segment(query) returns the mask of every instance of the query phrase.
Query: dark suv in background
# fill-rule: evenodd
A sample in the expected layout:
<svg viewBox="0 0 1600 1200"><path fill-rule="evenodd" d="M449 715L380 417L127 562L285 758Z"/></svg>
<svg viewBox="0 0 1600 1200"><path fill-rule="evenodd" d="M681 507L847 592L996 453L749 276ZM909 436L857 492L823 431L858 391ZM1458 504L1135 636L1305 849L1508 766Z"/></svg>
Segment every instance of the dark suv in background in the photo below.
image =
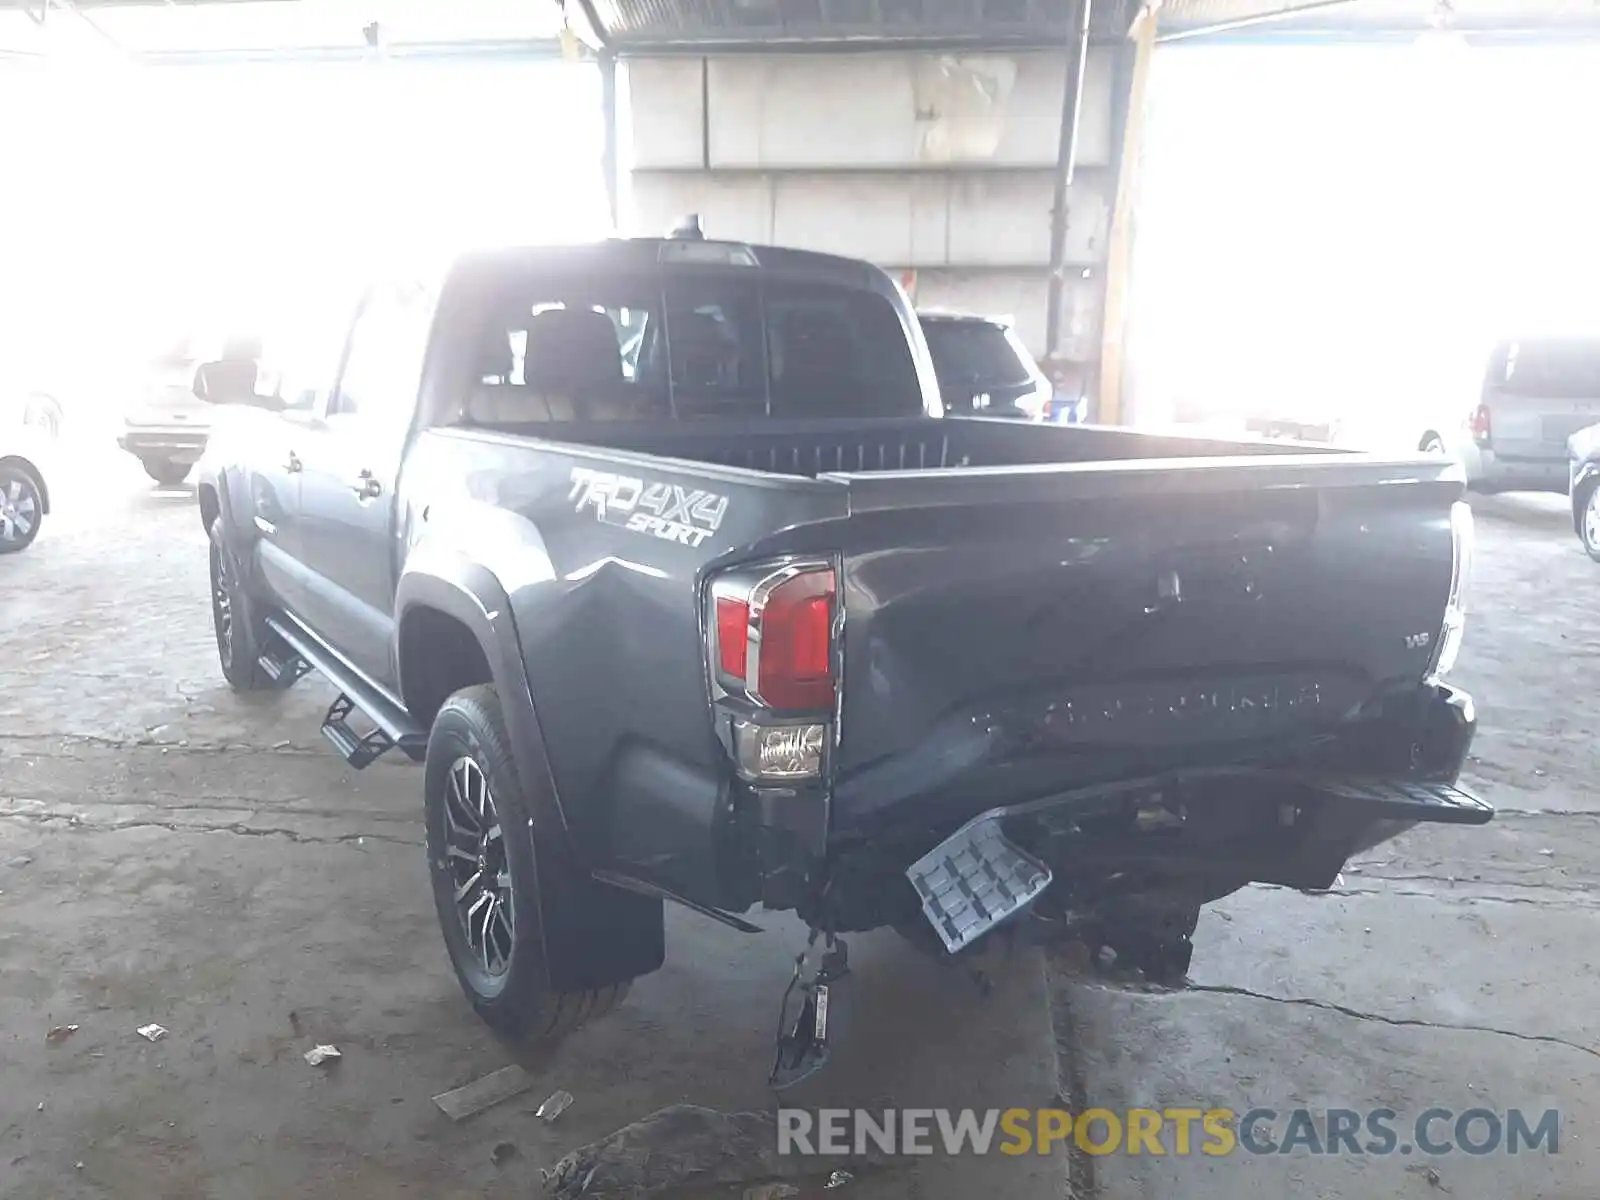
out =
<svg viewBox="0 0 1600 1200"><path fill-rule="evenodd" d="M920 311L917 315L936 370L943 405L948 413L956 415L1002 417L1052 421L1062 419L1052 411L1053 387L1007 321L992 317L937 311Z"/></svg>

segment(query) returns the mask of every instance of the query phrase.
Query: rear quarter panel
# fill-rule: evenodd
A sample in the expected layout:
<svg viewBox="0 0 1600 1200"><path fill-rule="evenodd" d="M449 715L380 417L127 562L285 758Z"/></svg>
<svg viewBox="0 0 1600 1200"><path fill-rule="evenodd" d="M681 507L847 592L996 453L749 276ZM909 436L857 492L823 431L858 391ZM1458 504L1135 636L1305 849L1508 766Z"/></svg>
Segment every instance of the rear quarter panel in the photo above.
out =
<svg viewBox="0 0 1600 1200"><path fill-rule="evenodd" d="M639 743L699 772L721 772L721 750L712 731L699 596L708 569L746 556L757 539L779 529L844 514L846 493L838 485L487 432L441 429L421 433L408 454L400 482L398 523L409 573L452 558L487 567L506 597L555 784L569 827L583 846L601 851L617 799L612 778L629 745Z"/></svg>

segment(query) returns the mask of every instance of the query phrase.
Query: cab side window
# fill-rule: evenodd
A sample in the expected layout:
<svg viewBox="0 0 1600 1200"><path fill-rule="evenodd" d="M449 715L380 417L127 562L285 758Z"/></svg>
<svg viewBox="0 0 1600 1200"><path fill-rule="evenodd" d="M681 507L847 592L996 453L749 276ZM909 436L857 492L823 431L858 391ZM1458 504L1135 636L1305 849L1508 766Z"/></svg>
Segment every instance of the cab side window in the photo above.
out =
<svg viewBox="0 0 1600 1200"><path fill-rule="evenodd" d="M340 376L329 402L329 415L357 414L384 419L401 419L416 406L432 311L421 288L385 287L369 292L351 331Z"/></svg>

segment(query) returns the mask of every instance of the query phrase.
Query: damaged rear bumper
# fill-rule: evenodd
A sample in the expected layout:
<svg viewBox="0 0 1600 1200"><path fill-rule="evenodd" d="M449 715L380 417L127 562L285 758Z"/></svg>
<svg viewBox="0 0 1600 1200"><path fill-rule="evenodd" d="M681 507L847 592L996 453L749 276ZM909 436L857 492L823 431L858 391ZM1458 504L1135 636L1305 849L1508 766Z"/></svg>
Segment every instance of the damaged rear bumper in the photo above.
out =
<svg viewBox="0 0 1600 1200"><path fill-rule="evenodd" d="M1419 822L1480 825L1492 819L1492 807L1453 783L1237 771L1142 780L1027 805L993 809L973 819L906 869L906 877L916 891L924 915L949 952L955 954L1030 905L1052 884L1055 870L1023 845L1038 844L1052 822L1088 806L1130 800L1145 807L1134 810L1132 827L1120 837L1090 837L1053 855L1059 868L1076 867L1079 873L1114 877L1125 872L1159 876L1167 886L1192 873L1313 890L1330 887L1350 855ZM1221 847L1205 837L1183 837L1184 826L1207 815L1189 809L1209 795L1217 803L1248 803L1252 794L1276 803L1255 832ZM1148 824L1164 826L1163 836L1153 836ZM1013 841L1008 828L1025 830ZM1168 797L1183 795L1176 808Z"/></svg>
<svg viewBox="0 0 1600 1200"><path fill-rule="evenodd" d="M1408 722L1376 726L1382 737L1364 736L1295 765L1245 765L1189 769L1076 789L1053 796L989 809L948 835L904 870L926 920L949 953L957 953L1039 900L1070 925L1124 924L1128 909L1185 911L1254 881L1313 891L1331 887L1349 858L1419 823L1481 825L1492 819L1493 808L1455 783L1471 741L1475 720L1469 697L1445 685L1431 684L1420 690ZM1404 730L1411 739L1398 756L1394 733Z"/></svg>

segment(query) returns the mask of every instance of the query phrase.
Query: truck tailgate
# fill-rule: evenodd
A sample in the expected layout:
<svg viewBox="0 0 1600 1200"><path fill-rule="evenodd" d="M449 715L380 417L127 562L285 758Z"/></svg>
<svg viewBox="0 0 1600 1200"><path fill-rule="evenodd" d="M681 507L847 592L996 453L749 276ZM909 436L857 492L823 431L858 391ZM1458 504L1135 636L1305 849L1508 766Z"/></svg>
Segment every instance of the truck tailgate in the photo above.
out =
<svg viewBox="0 0 1600 1200"><path fill-rule="evenodd" d="M850 516L804 532L842 552L843 682L833 821L842 830L912 796L980 808L1096 777L1235 758L1249 746L1317 736L1389 690L1424 677L1433 658L1452 577L1451 507L1464 491L1457 467L1444 463L1316 454L826 476L849 486Z"/></svg>

